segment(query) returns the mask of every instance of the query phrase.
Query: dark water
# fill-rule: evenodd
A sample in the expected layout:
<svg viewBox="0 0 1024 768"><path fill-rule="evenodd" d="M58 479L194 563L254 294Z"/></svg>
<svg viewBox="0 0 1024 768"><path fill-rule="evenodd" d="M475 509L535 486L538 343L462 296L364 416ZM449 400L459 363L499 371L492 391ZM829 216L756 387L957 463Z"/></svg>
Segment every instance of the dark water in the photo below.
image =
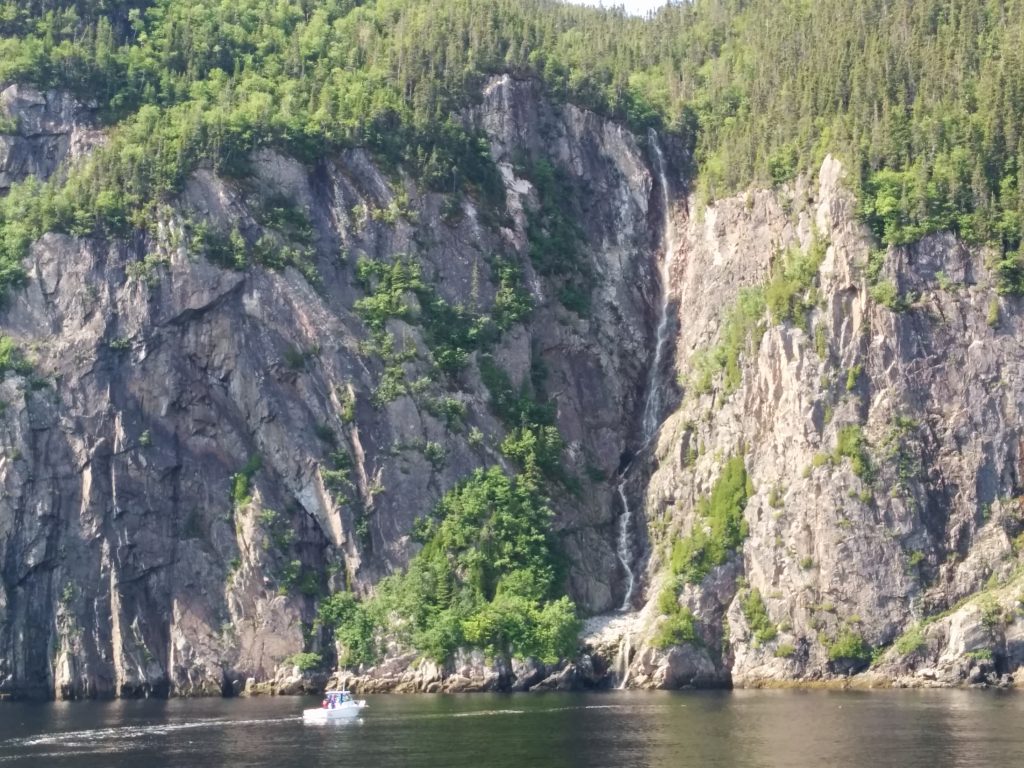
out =
<svg viewBox="0 0 1024 768"><path fill-rule="evenodd" d="M730 693L640 693L368 697L371 708L356 722L306 727L299 717L302 708L318 703L310 699L186 700L33 705L0 703L0 766L142 767L171 766L270 766L286 768L352 765L361 768L607 766L611 767L828 766L923 768L1024 765L1024 695L970 691L891 691L867 693L742 691Z"/></svg>

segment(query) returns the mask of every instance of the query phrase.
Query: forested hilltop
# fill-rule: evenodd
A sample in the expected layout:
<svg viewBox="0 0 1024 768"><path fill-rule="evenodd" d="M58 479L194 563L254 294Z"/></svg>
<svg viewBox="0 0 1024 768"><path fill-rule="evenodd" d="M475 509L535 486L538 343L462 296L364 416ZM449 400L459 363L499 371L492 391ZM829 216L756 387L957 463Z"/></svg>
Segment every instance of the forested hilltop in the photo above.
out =
<svg viewBox="0 0 1024 768"><path fill-rule="evenodd" d="M147 220L141 211L176 188L197 163L229 168L254 147L276 145L307 158L332 147L366 145L391 162L412 165L424 183L440 189L455 182L488 186L477 144L450 121L451 113L476 99L484 76L498 72L541 77L550 93L642 129L654 125L695 137L702 189L710 199L762 182L782 183L835 151L853 170L865 216L884 243L904 243L945 227L1016 252L1024 209L1022 137L1024 6L1015 0L833 0L818 3L765 0L704 0L670 5L650 21L543 0L408 0L300 2L154 2L9 0L0 14L0 81L64 88L97 102L116 131L111 145L60 189L17 189L4 204L3 281L17 279L17 260L30 237L51 228L120 231ZM1016 259L1007 265L1007 290L1019 290Z"/></svg>
<svg viewBox="0 0 1024 768"><path fill-rule="evenodd" d="M499 658L494 687L620 683L726 685L734 676L810 677L859 670L892 647L923 653L928 619L1011 582L1022 530L1016 406L1013 345L1024 288L1024 0L697 0L670 4L648 18L548 0L0 0L0 437L0 696L238 692L241 680L267 681L281 668L362 667L424 689ZM635 648L626 634L616 664L565 665L579 655L582 619L645 608Z"/></svg>

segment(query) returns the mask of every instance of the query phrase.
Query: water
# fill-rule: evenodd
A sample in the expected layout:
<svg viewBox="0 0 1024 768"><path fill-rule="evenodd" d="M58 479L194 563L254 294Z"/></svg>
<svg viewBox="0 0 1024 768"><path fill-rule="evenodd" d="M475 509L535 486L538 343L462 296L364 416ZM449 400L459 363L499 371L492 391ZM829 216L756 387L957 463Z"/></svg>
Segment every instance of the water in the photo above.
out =
<svg viewBox="0 0 1024 768"><path fill-rule="evenodd" d="M297 716L310 699L188 700L34 705L0 704L0 766L94 767L263 766L290 768L346 765L364 768L535 768L575 766L594 768L680 768L818 766L861 768L961 768L1024 765L1024 695L970 691L886 691L862 693L770 691L706 693L612 692L601 694L550 694L369 697L370 709L358 722L306 727Z"/></svg>
<svg viewBox="0 0 1024 768"><path fill-rule="evenodd" d="M656 133L652 128L648 135L654 159L654 167L662 197L662 237L663 255L660 268L661 304L657 328L654 360L648 372L641 423L643 447L649 443L659 428L664 407L662 371L666 350L670 347L671 311L669 289L672 261L676 252L670 189L666 173L664 156ZM626 576L626 587L619 611L627 611L631 609L636 580L633 568L632 533L632 511L625 489L628 465L620 475L617 491L623 507L623 511L619 521L617 555Z"/></svg>
<svg viewBox="0 0 1024 768"><path fill-rule="evenodd" d="M617 491L623 507L623 512L620 517L617 547L617 555L626 575L626 587L620 611L630 611L635 584L635 576L631 565L632 557L632 550L630 541L632 518L632 513L625 489L625 481L623 472L623 478L617 486Z"/></svg>
<svg viewBox="0 0 1024 768"><path fill-rule="evenodd" d="M664 253L661 262L661 294L662 300L657 329L654 361L649 371L642 423L643 443L647 443L654 435L660 425L663 406L662 379L661 372L666 352L670 346L671 310L669 289L672 263L676 251L671 202L670 189L666 173L664 156L655 131L650 129L649 139L654 161L654 166L661 192L663 217L662 244Z"/></svg>

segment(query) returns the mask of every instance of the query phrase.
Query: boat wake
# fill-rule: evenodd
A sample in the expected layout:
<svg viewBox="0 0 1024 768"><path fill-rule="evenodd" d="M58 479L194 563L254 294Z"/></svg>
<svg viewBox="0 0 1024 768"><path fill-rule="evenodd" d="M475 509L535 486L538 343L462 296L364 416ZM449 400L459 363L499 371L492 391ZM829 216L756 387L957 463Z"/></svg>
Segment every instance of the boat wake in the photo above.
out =
<svg viewBox="0 0 1024 768"><path fill-rule="evenodd" d="M517 715L526 713L526 710L506 709L499 710L488 710L472 712L455 713L450 716L455 717L474 717L489 716L508 715L513 714Z"/></svg>
<svg viewBox="0 0 1024 768"><path fill-rule="evenodd" d="M164 724L113 727L43 734L0 741L0 752L9 747L44 747L48 746L71 747L84 747L104 742L130 740L175 733L181 731L207 728L261 725L293 721L302 718L294 717L281 718L237 720L223 718Z"/></svg>

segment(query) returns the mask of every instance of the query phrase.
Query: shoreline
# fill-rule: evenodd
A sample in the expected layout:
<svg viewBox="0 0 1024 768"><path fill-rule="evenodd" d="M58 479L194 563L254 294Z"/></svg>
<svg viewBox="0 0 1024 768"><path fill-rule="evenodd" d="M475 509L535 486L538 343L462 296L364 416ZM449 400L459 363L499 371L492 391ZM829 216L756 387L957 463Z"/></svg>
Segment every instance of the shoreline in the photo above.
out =
<svg viewBox="0 0 1024 768"><path fill-rule="evenodd" d="M405 696L459 696L485 694L516 695L523 694L542 695L550 693L581 694L699 693L769 691L792 691L861 692L940 690L945 691L974 691L1017 693L1022 691L1016 684L996 685L985 683L968 683L952 684L935 681L916 681L866 673L861 675L824 680L749 680L739 684L715 686L685 686L677 688L652 688L636 687L618 688L611 685L560 689L526 689L500 688L461 690L403 690L380 688L373 690L351 689L358 695ZM149 696L129 697L107 696L71 698L20 696L10 693L0 693L0 704L92 703L104 703L116 701L242 699L273 698L318 698L323 694L308 690L281 692L263 691L224 696L195 694L170 694L166 696Z"/></svg>

